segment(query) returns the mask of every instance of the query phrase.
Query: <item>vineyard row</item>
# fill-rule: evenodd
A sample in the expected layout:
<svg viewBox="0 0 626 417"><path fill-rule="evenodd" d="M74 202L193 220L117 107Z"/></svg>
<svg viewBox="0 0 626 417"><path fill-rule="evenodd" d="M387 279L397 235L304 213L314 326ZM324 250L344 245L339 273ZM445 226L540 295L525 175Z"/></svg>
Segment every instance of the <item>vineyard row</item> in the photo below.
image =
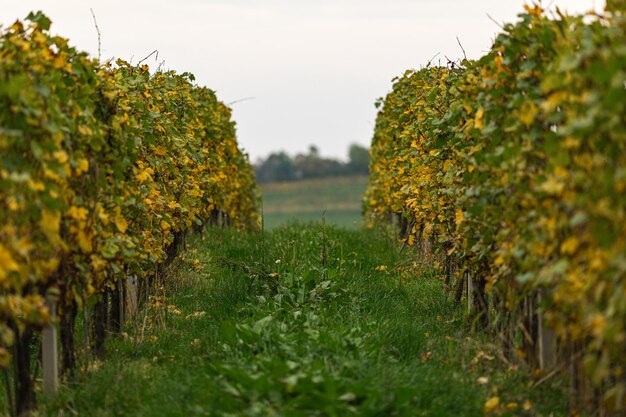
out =
<svg viewBox="0 0 626 417"><path fill-rule="evenodd" d="M408 245L416 245L435 259L445 272L447 282L457 300L465 299L476 322L493 330L510 362L525 362L548 376L553 370L569 376L572 386L572 409L587 409L604 415L622 415L626 407L626 23L623 2L610 2L605 13L570 16L557 11L549 17L539 6L528 6L515 24L506 24L488 53L479 59L409 71L395 80L392 92L381 102L371 149L370 179L365 205L371 224L397 219Z"/></svg>
<svg viewBox="0 0 626 417"><path fill-rule="evenodd" d="M61 369L70 374L76 366L74 328L79 311L92 328L93 352L102 355L105 329L120 329L118 304L127 276L138 280L140 290L150 286L183 241L186 233L219 217L234 227L256 227L258 198L253 172L246 156L238 149L230 110L208 89L195 85L192 74L157 71L151 73L146 65L132 65L123 61L103 64L70 46L67 39L49 34L50 21L42 13L31 13L25 23L18 22L0 32L0 368L7 372L13 364L15 408L19 412L33 407L34 398L31 344L38 339L39 331L50 322L50 305L57 305L61 331Z"/></svg>

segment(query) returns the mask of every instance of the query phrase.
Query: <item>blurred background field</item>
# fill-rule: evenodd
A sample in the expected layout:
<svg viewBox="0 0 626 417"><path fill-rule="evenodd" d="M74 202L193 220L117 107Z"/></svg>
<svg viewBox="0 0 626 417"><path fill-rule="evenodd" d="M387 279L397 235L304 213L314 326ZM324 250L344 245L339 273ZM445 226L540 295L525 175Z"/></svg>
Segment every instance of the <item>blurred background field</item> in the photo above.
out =
<svg viewBox="0 0 626 417"><path fill-rule="evenodd" d="M270 229L296 222L321 222L323 214L327 224L331 224L352 229L360 227L362 223L362 200L366 186L367 176L349 176L347 177L332 177L326 178L261 184L263 203L264 222L265 228Z"/></svg>

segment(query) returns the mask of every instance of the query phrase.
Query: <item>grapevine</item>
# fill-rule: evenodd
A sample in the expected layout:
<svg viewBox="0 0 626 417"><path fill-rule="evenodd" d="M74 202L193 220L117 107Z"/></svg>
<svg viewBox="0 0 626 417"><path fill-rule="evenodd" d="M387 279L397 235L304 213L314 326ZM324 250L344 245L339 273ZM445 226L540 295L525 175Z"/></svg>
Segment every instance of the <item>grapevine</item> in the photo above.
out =
<svg viewBox="0 0 626 417"><path fill-rule="evenodd" d="M365 203L371 224L396 216L404 217L407 244L428 242L439 262L457 273L457 298L470 276L476 288L472 303L478 319L498 333L509 356L537 366L536 322L540 317L555 331L563 367L570 362L572 384L579 390L578 399L593 409L597 391L606 410L617 412L623 410L626 391L624 345L626 338L626 230L623 223L626 216L625 102L626 31L618 1L603 15L568 16L560 12L549 18L539 6L528 6L516 24L507 24L488 54L476 61L464 61L462 68L429 67L407 73L397 80L379 112L372 147L372 173Z"/></svg>
<svg viewBox="0 0 626 417"><path fill-rule="evenodd" d="M46 301L58 300L61 322L69 320L71 326L77 311L89 303L99 302L131 275L147 280L159 271L179 239L190 229L207 223L216 212L222 212L233 226L255 228L258 222L257 205L258 196L253 173L247 158L237 146L230 109L218 100L213 91L196 85L191 73L151 72L146 65L134 66L120 60L102 65L70 45L68 39L49 34L50 21L42 13L31 13L25 23L19 21L0 33L0 368L11 364L11 350L19 351L31 333L49 322L50 316ZM71 354L63 364L72 367Z"/></svg>

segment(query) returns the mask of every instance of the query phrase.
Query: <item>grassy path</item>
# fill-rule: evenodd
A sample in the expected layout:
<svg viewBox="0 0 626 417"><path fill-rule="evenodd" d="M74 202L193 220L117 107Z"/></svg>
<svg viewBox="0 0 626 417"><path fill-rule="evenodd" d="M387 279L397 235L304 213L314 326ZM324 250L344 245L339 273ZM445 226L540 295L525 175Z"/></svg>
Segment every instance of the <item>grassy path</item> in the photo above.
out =
<svg viewBox="0 0 626 417"><path fill-rule="evenodd" d="M469 337L460 309L449 301L431 272L421 269L374 232L323 229L319 226L295 226L252 236L228 230L210 230L205 240L196 239L187 253L170 271L171 286L163 289L163 297L154 297L149 314L122 338L110 338L107 362L93 365L74 386L66 386L55 400L41 405L42 416L350 416L483 416L485 401L497 396L500 404L492 411L501 415L545 415L536 409L547 408L559 401L550 391L528 391L517 373L499 366L482 342Z"/></svg>

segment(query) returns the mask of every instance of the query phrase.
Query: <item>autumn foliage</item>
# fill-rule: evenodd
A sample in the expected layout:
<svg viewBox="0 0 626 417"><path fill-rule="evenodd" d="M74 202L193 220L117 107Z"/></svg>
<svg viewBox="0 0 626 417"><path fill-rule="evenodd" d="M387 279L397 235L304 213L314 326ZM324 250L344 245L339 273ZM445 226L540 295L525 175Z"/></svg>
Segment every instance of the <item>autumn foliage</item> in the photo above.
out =
<svg viewBox="0 0 626 417"><path fill-rule="evenodd" d="M45 299L58 299L61 316L97 299L131 274L144 279L154 275L166 259L172 243L195 225L205 224L218 210L235 227L255 227L257 223L257 193L253 173L246 156L238 149L230 109L220 102L212 91L194 84L192 75L149 71L147 66L134 66L122 61L103 65L67 44L69 40L49 34L50 21L40 13L30 15L27 23L17 22L0 33L0 368L9 365L11 346L29 329L36 329L50 319Z"/></svg>
<svg viewBox="0 0 626 417"><path fill-rule="evenodd" d="M557 368L570 375L574 391L573 400L594 411L621 413L626 407L626 354L626 92L626 25L616 1L606 15L567 16L557 11L549 18L539 6L528 6L516 24L506 24L489 52L477 61L407 72L395 82L378 115L372 146L371 176L366 198L367 215L372 223L389 220L390 216L401 216L408 244L425 244L449 273L453 272L460 292L471 278L474 285L473 313L500 336L505 352L534 366L537 361L537 322L540 318L557 335Z"/></svg>

